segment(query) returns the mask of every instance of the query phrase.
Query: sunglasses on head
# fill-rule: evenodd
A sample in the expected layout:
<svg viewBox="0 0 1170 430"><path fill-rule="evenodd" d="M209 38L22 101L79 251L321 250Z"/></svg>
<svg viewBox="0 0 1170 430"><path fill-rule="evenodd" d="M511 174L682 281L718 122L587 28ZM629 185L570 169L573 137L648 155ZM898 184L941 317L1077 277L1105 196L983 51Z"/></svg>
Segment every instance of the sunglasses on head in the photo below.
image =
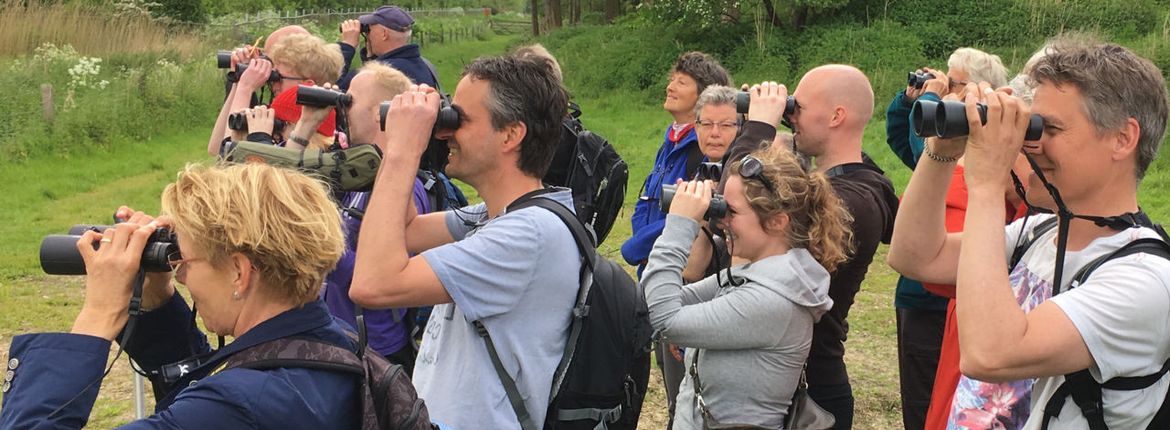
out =
<svg viewBox="0 0 1170 430"><path fill-rule="evenodd" d="M763 162L753 156L749 155L744 157L741 162L739 170L739 175L744 179L749 179L759 181L770 193L775 194L775 190L773 185L769 179L763 174L764 168Z"/></svg>

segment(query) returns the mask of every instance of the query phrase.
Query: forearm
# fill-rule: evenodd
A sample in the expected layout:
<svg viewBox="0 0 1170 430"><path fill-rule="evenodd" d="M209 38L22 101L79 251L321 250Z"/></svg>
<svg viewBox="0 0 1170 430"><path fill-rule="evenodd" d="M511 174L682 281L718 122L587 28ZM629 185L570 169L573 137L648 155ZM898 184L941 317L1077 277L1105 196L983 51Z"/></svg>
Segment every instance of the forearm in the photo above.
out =
<svg viewBox="0 0 1170 430"><path fill-rule="evenodd" d="M704 229L695 240L690 250L686 265L682 273L683 279L687 282L694 282L704 278L712 259L712 249L708 233Z"/></svg>
<svg viewBox="0 0 1170 430"><path fill-rule="evenodd" d="M903 195L895 221L895 227L887 261L892 268L904 275L919 281L948 284L954 284L954 261L945 261L943 254L947 236L945 224L946 196L952 177L955 163L942 163L929 158L918 164Z"/></svg>
<svg viewBox="0 0 1170 430"><path fill-rule="evenodd" d="M1027 319L1013 293L1007 273L1004 236L1002 190L997 191L995 186L970 190L957 277L956 314L958 321L961 354L964 365L981 373L997 371L1011 361L1004 352L1013 350L1022 340L1027 328Z"/></svg>
<svg viewBox="0 0 1170 430"><path fill-rule="evenodd" d="M641 282L645 292L652 325L657 329L667 328L674 316L682 308L683 269L687 261L690 245L698 231L698 225L695 221L676 215L668 215L665 229L650 254Z"/></svg>
<svg viewBox="0 0 1170 430"><path fill-rule="evenodd" d="M230 130L227 130L227 119L231 111L231 105L234 99L237 89L237 85L232 85L231 89L227 96L218 116L209 140L207 149L209 154L214 157L219 156L220 148L225 137L230 137Z"/></svg>
<svg viewBox="0 0 1170 430"><path fill-rule="evenodd" d="M415 174L418 169L421 154L406 154L401 151L395 151L388 154L377 174L375 185L364 217L356 254L354 277L351 287L351 295L362 297L382 299L399 294L398 289L410 288L400 282L387 282L387 280L401 279L400 275L406 268L410 258L408 253L406 240L407 214L413 204L411 196Z"/></svg>

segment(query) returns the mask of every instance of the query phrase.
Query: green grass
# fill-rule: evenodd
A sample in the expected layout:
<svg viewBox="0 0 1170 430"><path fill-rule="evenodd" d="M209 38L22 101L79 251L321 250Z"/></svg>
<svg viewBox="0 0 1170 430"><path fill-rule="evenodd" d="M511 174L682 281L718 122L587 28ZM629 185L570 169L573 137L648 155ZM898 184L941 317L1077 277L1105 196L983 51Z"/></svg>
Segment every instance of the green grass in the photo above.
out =
<svg viewBox="0 0 1170 430"><path fill-rule="evenodd" d="M125 204L151 212L157 211L159 193L185 163L208 161L204 152L208 124L198 124L189 131L159 135L145 142L116 141L107 148L78 151L69 156L37 156L23 162L0 164L0 180L7 185L0 199L0 265L0 355L5 355L12 336L22 333L68 330L84 296L81 277L52 277L41 274L36 255L40 240L46 234L61 233L74 223L106 223L117 206ZM884 262L885 246L880 248L850 315L851 329L846 357L857 399L855 424L858 429L886 429L900 427L893 301L893 291L897 275ZM575 100L582 106L584 125L610 139L631 167L625 210L601 250L606 255L620 262L618 247L630 234L629 215L670 118L661 108L659 99L617 91ZM130 373L122 359L105 383L89 425L94 428L109 428L132 419L133 400ZM452 90L463 66L477 56L502 52L521 39L501 36L489 40L447 44L424 52L438 67L442 81ZM904 188L910 173L885 146L884 122L874 120L866 130L864 149L884 168L900 192ZM1170 184L1170 159L1163 158L1153 167L1143 185L1141 201L1155 219L1168 220L1167 188ZM662 428L665 422L664 396L659 380L653 380L643 416L643 428Z"/></svg>

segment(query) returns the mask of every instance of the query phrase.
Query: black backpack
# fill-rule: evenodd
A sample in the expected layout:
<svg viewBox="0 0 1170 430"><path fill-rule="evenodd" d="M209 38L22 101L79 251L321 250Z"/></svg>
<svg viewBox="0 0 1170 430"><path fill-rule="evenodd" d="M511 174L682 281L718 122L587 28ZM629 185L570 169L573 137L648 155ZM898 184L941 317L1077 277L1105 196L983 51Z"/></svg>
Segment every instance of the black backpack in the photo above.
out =
<svg viewBox="0 0 1170 430"><path fill-rule="evenodd" d="M599 244L605 241L623 205L629 173L627 165L610 143L603 137L585 129L579 119L581 112L578 105L570 103L570 115L563 120L562 135L557 151L543 180L545 184L569 188L572 190L576 216L582 223L591 228L594 235L592 243Z"/></svg>
<svg viewBox="0 0 1170 430"><path fill-rule="evenodd" d="M1047 430L1052 419L1058 417L1068 398L1073 400L1081 410L1091 430L1108 430L1105 422L1102 389L1121 391L1141 390L1156 384L1170 369L1169 358L1157 373L1138 377L1116 377L1102 383L1095 382L1088 369L1066 374L1064 381L1045 405L1041 430ZM1170 260L1170 238L1160 225L1153 224L1145 215L1140 213L1135 218L1140 225L1154 229L1163 239L1144 238L1133 241L1110 253L1099 257L1091 261L1076 272L1069 286L1069 291L1084 283L1094 271L1111 260L1139 253L1145 253ZM1053 217L1038 224L1029 233L1027 238L1016 246L1012 254L1009 267L1014 267L1022 258L1024 253L1040 236L1056 227L1057 218ZM1170 427L1170 399L1165 397L1147 429L1166 429ZM1059 286L1054 286L1053 296L1060 293Z"/></svg>
<svg viewBox="0 0 1170 430"><path fill-rule="evenodd" d="M642 289L619 265L597 254L585 228L569 210L557 202L528 194L508 206L508 212L531 206L541 207L555 213L571 231L583 258L580 287L574 307L568 338L562 358L554 374L549 404L543 428L561 430L591 430L595 429L628 430L636 429L649 378L652 329ZM535 430L539 428L528 412L514 380L503 367L487 330L478 320L473 324L484 341L493 365L523 430Z"/></svg>
<svg viewBox="0 0 1170 430"><path fill-rule="evenodd" d="M353 374L363 378L360 386L362 402L362 430L429 430L438 429L430 421L424 401L419 399L410 379L401 366L391 363L375 351L366 347L363 333L360 352L356 354L345 348L315 340L296 337L283 338L259 344L232 355L224 362L224 369L239 367L260 370L279 368L304 368L328 370ZM364 327L364 322L359 320L359 326Z"/></svg>

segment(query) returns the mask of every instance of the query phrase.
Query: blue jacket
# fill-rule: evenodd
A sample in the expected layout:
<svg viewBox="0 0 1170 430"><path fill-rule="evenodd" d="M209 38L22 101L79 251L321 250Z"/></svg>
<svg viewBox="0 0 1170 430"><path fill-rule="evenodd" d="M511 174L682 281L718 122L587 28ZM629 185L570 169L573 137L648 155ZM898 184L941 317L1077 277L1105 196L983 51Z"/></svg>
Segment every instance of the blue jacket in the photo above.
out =
<svg viewBox="0 0 1170 430"><path fill-rule="evenodd" d="M420 53L418 44L407 44L378 57L374 60L388 65L402 72L416 84L425 84L438 89L437 76L433 75ZM348 88L349 83L356 74L356 70L343 70L343 75L336 84L344 90ZM354 47L344 43L339 43L342 49L343 57L348 53L348 59L353 57Z"/></svg>
<svg viewBox="0 0 1170 430"><path fill-rule="evenodd" d="M913 113L913 104L906 101L904 91L897 93L886 112L887 143L891 149L907 167L913 170L924 150L924 139L913 133L911 128L910 119ZM932 294L925 289L919 281L900 276L897 285L895 295L895 307L901 309L913 309L946 311L948 299ZM927 92L918 99L937 102L941 99L933 92Z"/></svg>
<svg viewBox="0 0 1170 430"><path fill-rule="evenodd" d="M657 153L654 165L643 185L631 219L632 235L621 247L622 256L628 264L637 265L639 278L656 239L660 236L665 225L666 214L660 208L662 185L675 183L677 179L688 179L686 170L689 152L698 148L697 136L693 128L676 144L669 141L671 127L667 126L664 136L664 141Z"/></svg>
<svg viewBox="0 0 1170 430"><path fill-rule="evenodd" d="M354 375L322 370L285 368L263 371L237 368L221 371L217 369L224 359L241 350L271 340L296 335L327 342L353 349L357 348L319 301L283 313L260 324L220 350L212 352L205 337L193 324L193 314L179 294L175 294L165 306L141 316L126 351L144 370L188 358L194 353L204 353L207 359L173 384L155 381L155 393L170 392L159 397L154 416L124 425L123 429L269 429L278 430L330 428L357 429L360 425L359 380ZM16 336L10 345L8 367L12 369L11 386L6 386L3 407L0 411L0 429L76 429L85 426L98 393L100 379L107 363L111 342L97 337L64 333L42 333ZM52 417L51 413L81 392L75 401Z"/></svg>

